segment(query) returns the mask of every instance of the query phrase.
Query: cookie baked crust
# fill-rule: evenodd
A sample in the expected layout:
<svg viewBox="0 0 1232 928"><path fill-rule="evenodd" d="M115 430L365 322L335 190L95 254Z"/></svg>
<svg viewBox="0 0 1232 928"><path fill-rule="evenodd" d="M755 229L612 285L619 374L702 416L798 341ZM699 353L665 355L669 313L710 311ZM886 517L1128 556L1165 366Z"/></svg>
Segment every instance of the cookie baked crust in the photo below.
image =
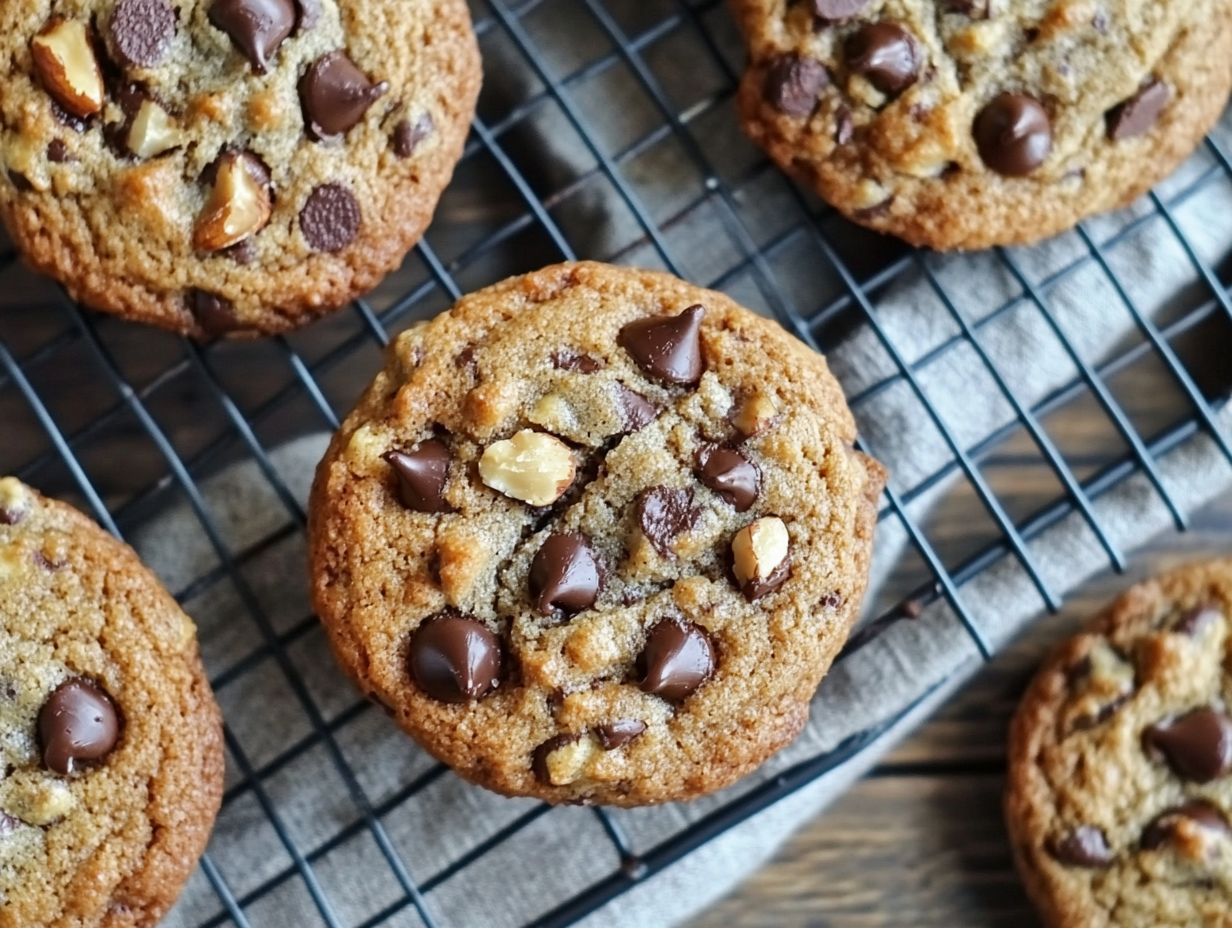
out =
<svg viewBox="0 0 1232 928"><path fill-rule="evenodd" d="M1011 5L1023 23L1009 23L1020 39L1003 46L971 29L969 61L955 56L942 39L942 22L963 14L941 12L942 3L893 0L872 4L853 21L815 30L808 4L777 0L731 0L746 39L750 61L737 95L745 131L780 167L858 223L922 247L963 250L1033 242L1072 228L1082 218L1129 204L1177 168L1220 117L1232 85L1232 6L1220 0L1168 3L1122 0L1106 4L1108 31L1101 35L1091 24L1097 6L1087 0L1029 0ZM929 75L877 110L852 102L843 91L847 73L840 44L859 22L895 21L911 31L924 49ZM1003 90L1041 96L1053 120L1052 154L1037 171L1026 177L1003 177L983 165L971 130L981 107ZM767 73L778 55L813 55L826 64L833 79L810 117L783 114L764 98ZM1116 142L1107 138L1105 113L1134 95L1152 75L1169 87L1172 98L1150 132ZM836 135L841 107L855 120L853 140L839 145ZM1024 41L1027 27L1040 31L1034 42ZM992 0L1002 19L1013 17ZM980 51L981 40L995 51Z"/></svg>
<svg viewBox="0 0 1232 928"><path fill-rule="evenodd" d="M103 140L98 116L84 134L62 124L33 72L28 42L64 4L40 0L0 7L0 159L36 189L22 190L0 175L0 216L30 266L63 282L75 300L96 309L199 338L225 334L202 324L189 309L189 293L198 289L233 302L236 318L230 338L278 333L303 325L372 289L401 262L426 229L463 150L481 84L481 63L466 0L323 0L322 25L285 41L268 75L255 76L249 63L207 19L207 3L195 6L163 65L138 72L156 93L180 102L191 145L145 161L117 156ZM222 150L248 146L272 169L275 214L256 238L257 258L243 265L224 253L205 255L193 248L194 227L210 193L198 179ZM315 143L305 135L298 82L312 60L342 46L367 74L392 86L342 142ZM363 215L357 238L336 254L313 250L301 232L298 214L315 186L341 182L354 194ZM399 157L390 142L399 119L415 121L427 113L435 126L409 157ZM188 53L202 58L191 101L176 98L178 80L191 70L173 59ZM44 152L54 139L66 144L69 160L50 164ZM109 5L100 0L75 0L72 9L93 15ZM196 47L186 41L189 28L199 39Z"/></svg>
<svg viewBox="0 0 1232 928"><path fill-rule="evenodd" d="M466 296L448 313L401 336L391 348L386 367L338 432L317 471L309 517L314 602L344 671L426 749L467 779L501 793L548 800L633 806L696 797L741 778L797 736L807 719L810 699L855 622L866 586L877 501L885 476L879 464L851 449L856 430L840 390L821 358L775 325L722 296L659 273L578 262L546 268ZM530 398L549 354L567 348L598 360L603 372L650 394L672 416L672 403L699 405L718 378L707 373L695 393L650 388L616 342L620 326L650 314L675 315L698 303L707 308L701 338L710 372L719 372L732 390L770 383L775 389L784 424L749 446L788 462L764 491L766 512L780 506L797 527L790 583L751 607L725 576L676 578L636 536L595 541L611 571L661 570L657 587L627 606L606 599L568 621L535 623L522 593L527 561L545 528L480 482L467 465L464 490L451 477L451 498L466 516L428 517L400 510L383 455L391 444L407 448L439 426L468 448L506 437L519 405ZM408 641L425 620L452 608L481 617L513 644L509 675L492 694L459 706L433 700L415 686L407 669ZM596 477L550 519L560 532L598 523L624 527L625 479L653 483L674 466L666 449L690 441L676 423L665 438L658 420L607 449L601 473L638 476ZM638 689L634 662L649 627L671 612L703 625L718 653L716 674L677 707ZM549 786L532 769L533 750L553 737L580 733L624 715L648 722L647 732L604 759L602 777ZM471 554L501 534L516 519L515 541L495 565ZM483 577L513 577L493 590ZM788 505L788 484L803 491Z"/></svg>
<svg viewBox="0 0 1232 928"><path fill-rule="evenodd" d="M1210 803L1227 816L1232 807L1232 777L1222 775L1202 784L1185 780L1144 748L1143 731L1150 725L1206 705L1222 706L1232 689L1228 670L1232 639L1232 558L1187 566L1133 586L1093 622L1088 631L1060 644L1044 662L1025 694L1010 726L1005 816L1019 872L1045 923L1056 928L1096 928L1100 926L1232 926L1232 910L1229 906L1228 833L1206 833L1191 823L1160 850L1143 848L1150 824L1189 800ZM1103 831L1111 863L1086 868L1063 863L1048 845L1083 824ZM1074 680L1089 672L1092 660L1111 669L1085 694L1076 694ZM1184 615L1207 604L1223 613L1196 630L1185 628ZM1126 679L1121 691L1110 680Z"/></svg>
<svg viewBox="0 0 1232 928"><path fill-rule="evenodd" d="M63 819L44 827L38 845L43 853L30 872L11 859L5 862L19 878L18 886L0 886L5 896L0 911L1 928L150 928L171 908L206 846L222 797L224 760L221 718L197 651L194 626L130 548L114 539L74 508L27 491L33 509L15 526L0 526L0 619L5 639L20 642L21 654L5 658L44 655L60 667L59 676L97 680L113 699L123 720L119 743L105 759L66 779L43 769L36 756L28 773L65 783L74 803ZM18 686L19 713L32 716L44 694ZM11 666L4 671L26 681L42 672ZM0 839L25 841L27 828ZM27 776L24 765L14 775Z"/></svg>

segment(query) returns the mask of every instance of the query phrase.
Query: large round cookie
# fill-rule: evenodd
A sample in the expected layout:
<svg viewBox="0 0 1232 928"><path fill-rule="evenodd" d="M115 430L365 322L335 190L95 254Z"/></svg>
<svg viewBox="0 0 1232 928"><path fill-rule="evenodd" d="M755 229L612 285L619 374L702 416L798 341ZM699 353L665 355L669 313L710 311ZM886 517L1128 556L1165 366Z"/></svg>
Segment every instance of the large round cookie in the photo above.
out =
<svg viewBox="0 0 1232 928"><path fill-rule="evenodd" d="M807 718L809 700L856 618L866 581L881 467L853 449L854 423L824 361L778 327L726 298L665 275L586 263L551 267L469 295L446 314L397 338L384 370L339 431L319 469L312 498L311 551L315 602L343 668L421 744L468 779L504 793L562 801L636 805L695 796L731 783L795 737Z"/></svg>
<svg viewBox="0 0 1232 928"><path fill-rule="evenodd" d="M193 625L132 552L69 506L44 499L10 477L0 483L0 928L71 928L151 926L170 908L206 844L221 797L223 766L219 713L199 661Z"/></svg>
<svg viewBox="0 0 1232 928"><path fill-rule="evenodd" d="M1232 698L1232 559L1189 567L1130 589L1087 632L1065 643L1049 658L1030 687L1014 720L1010 744L1007 819L1022 876L1049 926L1112 926L1154 928L1232 926L1232 729L1228 700Z"/></svg>
<svg viewBox="0 0 1232 928"><path fill-rule="evenodd" d="M750 63L739 93L745 128L777 162L852 219L918 245L947 250L1032 241L1069 229L1083 217L1129 203L1180 164L1218 117L1232 86L1232 3L1215 0L732 0L749 48Z"/></svg>
<svg viewBox="0 0 1232 928"><path fill-rule="evenodd" d="M31 265L62 280L75 297L93 307L197 337L277 332L300 325L373 287L422 235L460 154L478 93L481 68L465 0L126 0L34 0L0 4L0 214Z"/></svg>

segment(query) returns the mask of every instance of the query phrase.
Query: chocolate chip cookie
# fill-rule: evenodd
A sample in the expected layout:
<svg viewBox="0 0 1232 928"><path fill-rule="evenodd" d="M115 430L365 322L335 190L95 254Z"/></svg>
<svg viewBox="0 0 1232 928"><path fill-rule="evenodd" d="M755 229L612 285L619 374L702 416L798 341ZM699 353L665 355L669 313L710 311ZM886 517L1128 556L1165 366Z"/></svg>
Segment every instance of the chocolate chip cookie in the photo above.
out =
<svg viewBox="0 0 1232 928"><path fill-rule="evenodd" d="M423 232L461 152L480 85L480 63L465 0L210 0L189 4L163 0L37 0L0 6L0 215L31 265L63 281L75 298L93 307L197 337L275 333L305 323L369 289L398 264Z"/></svg>
<svg viewBox="0 0 1232 928"><path fill-rule="evenodd" d="M317 473L311 504L311 557L315 604L343 668L418 741L465 777L497 791L559 801L634 805L689 798L730 784L794 738L806 720L810 699L857 615L865 585L882 468L853 449L854 424L826 362L776 326L726 298L662 274L584 263L552 267L469 295L443 316L398 337L378 378L339 431Z"/></svg>
<svg viewBox="0 0 1232 928"><path fill-rule="evenodd" d="M0 928L152 926L168 910L205 846L221 798L223 757L219 714L198 657L194 626L132 552L67 505L43 499L13 478L0 479Z"/></svg>
<svg viewBox="0 0 1232 928"><path fill-rule="evenodd" d="M1036 240L1070 228L1084 217L1129 203L1181 163L1218 117L1232 87L1232 6L1223 0L934 0L732 0L747 41L750 61L738 96L746 130L777 162L854 221L935 249L969 249Z"/></svg>
<svg viewBox="0 0 1232 928"><path fill-rule="evenodd" d="M1087 632L1065 643L1049 658L1029 688L1012 726L1006 817L1022 876L1049 926L1232 926L1232 716L1232 559L1189 567L1130 589Z"/></svg>

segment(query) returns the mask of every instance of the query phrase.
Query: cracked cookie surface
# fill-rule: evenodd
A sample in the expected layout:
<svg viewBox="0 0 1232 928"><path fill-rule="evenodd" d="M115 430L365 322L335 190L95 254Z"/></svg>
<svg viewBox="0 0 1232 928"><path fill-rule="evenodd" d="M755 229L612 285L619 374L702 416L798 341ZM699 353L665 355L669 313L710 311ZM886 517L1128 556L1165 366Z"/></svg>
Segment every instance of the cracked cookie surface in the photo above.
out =
<svg viewBox="0 0 1232 928"><path fill-rule="evenodd" d="M198 657L194 626L131 551L69 506L40 497L11 477L0 479L0 924L4 928L66 928L152 926L168 910L205 847L221 797L223 766L221 726L218 711Z"/></svg>
<svg viewBox="0 0 1232 928"><path fill-rule="evenodd" d="M479 58L465 0L200 0L41 0L0 6L0 214L31 265L63 281L75 298L95 308L198 337L274 333L303 324L377 285L421 236L460 155L481 83Z"/></svg>
<svg viewBox="0 0 1232 928"><path fill-rule="evenodd" d="M377 380L339 431L317 473L310 514L314 600L343 668L417 740L466 778L503 793L564 801L634 805L689 798L730 784L794 738L807 718L810 698L855 621L864 591L882 469L852 447L855 426L825 361L776 326L722 296L655 273L584 263L547 268L465 297L449 312L398 337Z"/></svg>
<svg viewBox="0 0 1232 928"><path fill-rule="evenodd" d="M1061 645L1044 664L1026 694L1012 725L1006 815L1021 875L1047 923L1054 926L1142 928L1232 925L1232 673L1232 559L1190 566L1131 588L1085 633Z"/></svg>
<svg viewBox="0 0 1232 928"><path fill-rule="evenodd" d="M1032 241L1066 230L1084 217L1129 203L1173 170L1189 154L1218 117L1232 87L1232 5L1225 1L1155 2L1143 0L732 0L749 47L749 65L738 96L745 129L779 165L857 222L925 247L953 250Z"/></svg>

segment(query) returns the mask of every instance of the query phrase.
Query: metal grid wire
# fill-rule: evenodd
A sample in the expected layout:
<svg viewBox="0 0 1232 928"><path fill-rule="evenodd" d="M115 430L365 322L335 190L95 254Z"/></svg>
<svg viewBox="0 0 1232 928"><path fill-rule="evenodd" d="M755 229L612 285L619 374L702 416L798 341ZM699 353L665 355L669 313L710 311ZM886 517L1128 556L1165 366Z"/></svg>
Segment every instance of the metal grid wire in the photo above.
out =
<svg viewBox="0 0 1232 928"><path fill-rule="evenodd" d="M0 255L0 293L0 469L79 504L117 537L131 534L172 502L187 503L213 556L213 567L173 591L186 604L225 586L234 597L251 643L243 657L210 671L222 697L257 671L279 675L302 717L302 732L272 753L255 747L242 704L229 710L226 742L232 766L225 805L253 804L276 839L283 865L241 889L216 850L201 865L219 905L198 927L252 925L264 899L291 883L309 896L324 925L441 924L425 897L551 812L534 804L432 873L413 872L386 829L387 817L445 775L440 765L426 767L375 800L342 743L347 728L375 710L356 696L325 707L297 658L297 648L318 629L311 614L277 619L247 567L303 532L305 514L268 451L292 437L335 427L379 364L379 351L400 328L440 311L463 293L513 273L577 256L660 267L738 296L819 349L856 325L874 332L894 372L850 398L857 417L882 393L904 383L923 405L951 453L947 464L917 486L887 490L880 518L900 524L911 549L872 621L845 654L928 602L944 597L985 658L991 649L964 606L962 586L1002 556L1017 558L1050 610L1059 603L1028 551L1028 541L1070 513L1080 513L1118 570L1125 561L1100 524L1093 502L1132 475L1145 474L1181 529L1186 520L1159 475L1157 459L1197 431L1206 431L1232 462L1232 449L1213 421L1232 384L1225 360L1203 356L1201 346L1232 344L1228 268L1210 267L1184 235L1174 213L1186 200L1232 178L1228 152L1208 140L1205 167L1186 184L1105 238L1080 228L1085 253L1038 282L1027 277L1010 251L995 256L1020 289L1018 296L973 318L959 311L928 256L857 230L793 187L738 137L731 105L740 62L738 42L720 0L473 0L472 9L487 63L487 85L463 162L428 237L378 292L303 332L255 344L199 346L79 311L58 289L25 273L7 246ZM884 729L857 735L741 795L638 855L614 815L590 809L612 852L612 869L576 898L548 901L536 924L563 925L583 916L746 818L854 756ZM1078 376L1036 403L1018 398L981 341L987 325L1024 303L1037 309L1066 348ZM1163 223L1176 238L1200 283L1183 311L1160 323L1147 318L1121 284L1110 260L1118 245L1144 223ZM962 344L974 352L1014 412L1014 421L974 446L964 446L930 402L920 379L931 365ZM1049 312L1050 290L1092 264L1112 283L1139 336L1100 366L1087 363ZM285 525L239 546L220 525L197 481L239 460L253 463L286 512ZM356 815L347 827L307 841L277 792L278 776L311 752L325 752ZM878 316L878 296L907 273L923 275L955 325L955 335L911 361ZM333 852L362 835L395 886L374 912L342 914L322 872ZM939 543L937 526L914 519L909 506L948 480L958 485L988 530L959 546ZM1150 363L1177 401L1152 419L1121 400L1117 378ZM1019 472L1030 463L1052 481L1026 505L999 488L998 466ZM1056 417L1075 408L1102 435L1099 454L1067 447ZM650 183L666 166L680 182L666 192Z"/></svg>

